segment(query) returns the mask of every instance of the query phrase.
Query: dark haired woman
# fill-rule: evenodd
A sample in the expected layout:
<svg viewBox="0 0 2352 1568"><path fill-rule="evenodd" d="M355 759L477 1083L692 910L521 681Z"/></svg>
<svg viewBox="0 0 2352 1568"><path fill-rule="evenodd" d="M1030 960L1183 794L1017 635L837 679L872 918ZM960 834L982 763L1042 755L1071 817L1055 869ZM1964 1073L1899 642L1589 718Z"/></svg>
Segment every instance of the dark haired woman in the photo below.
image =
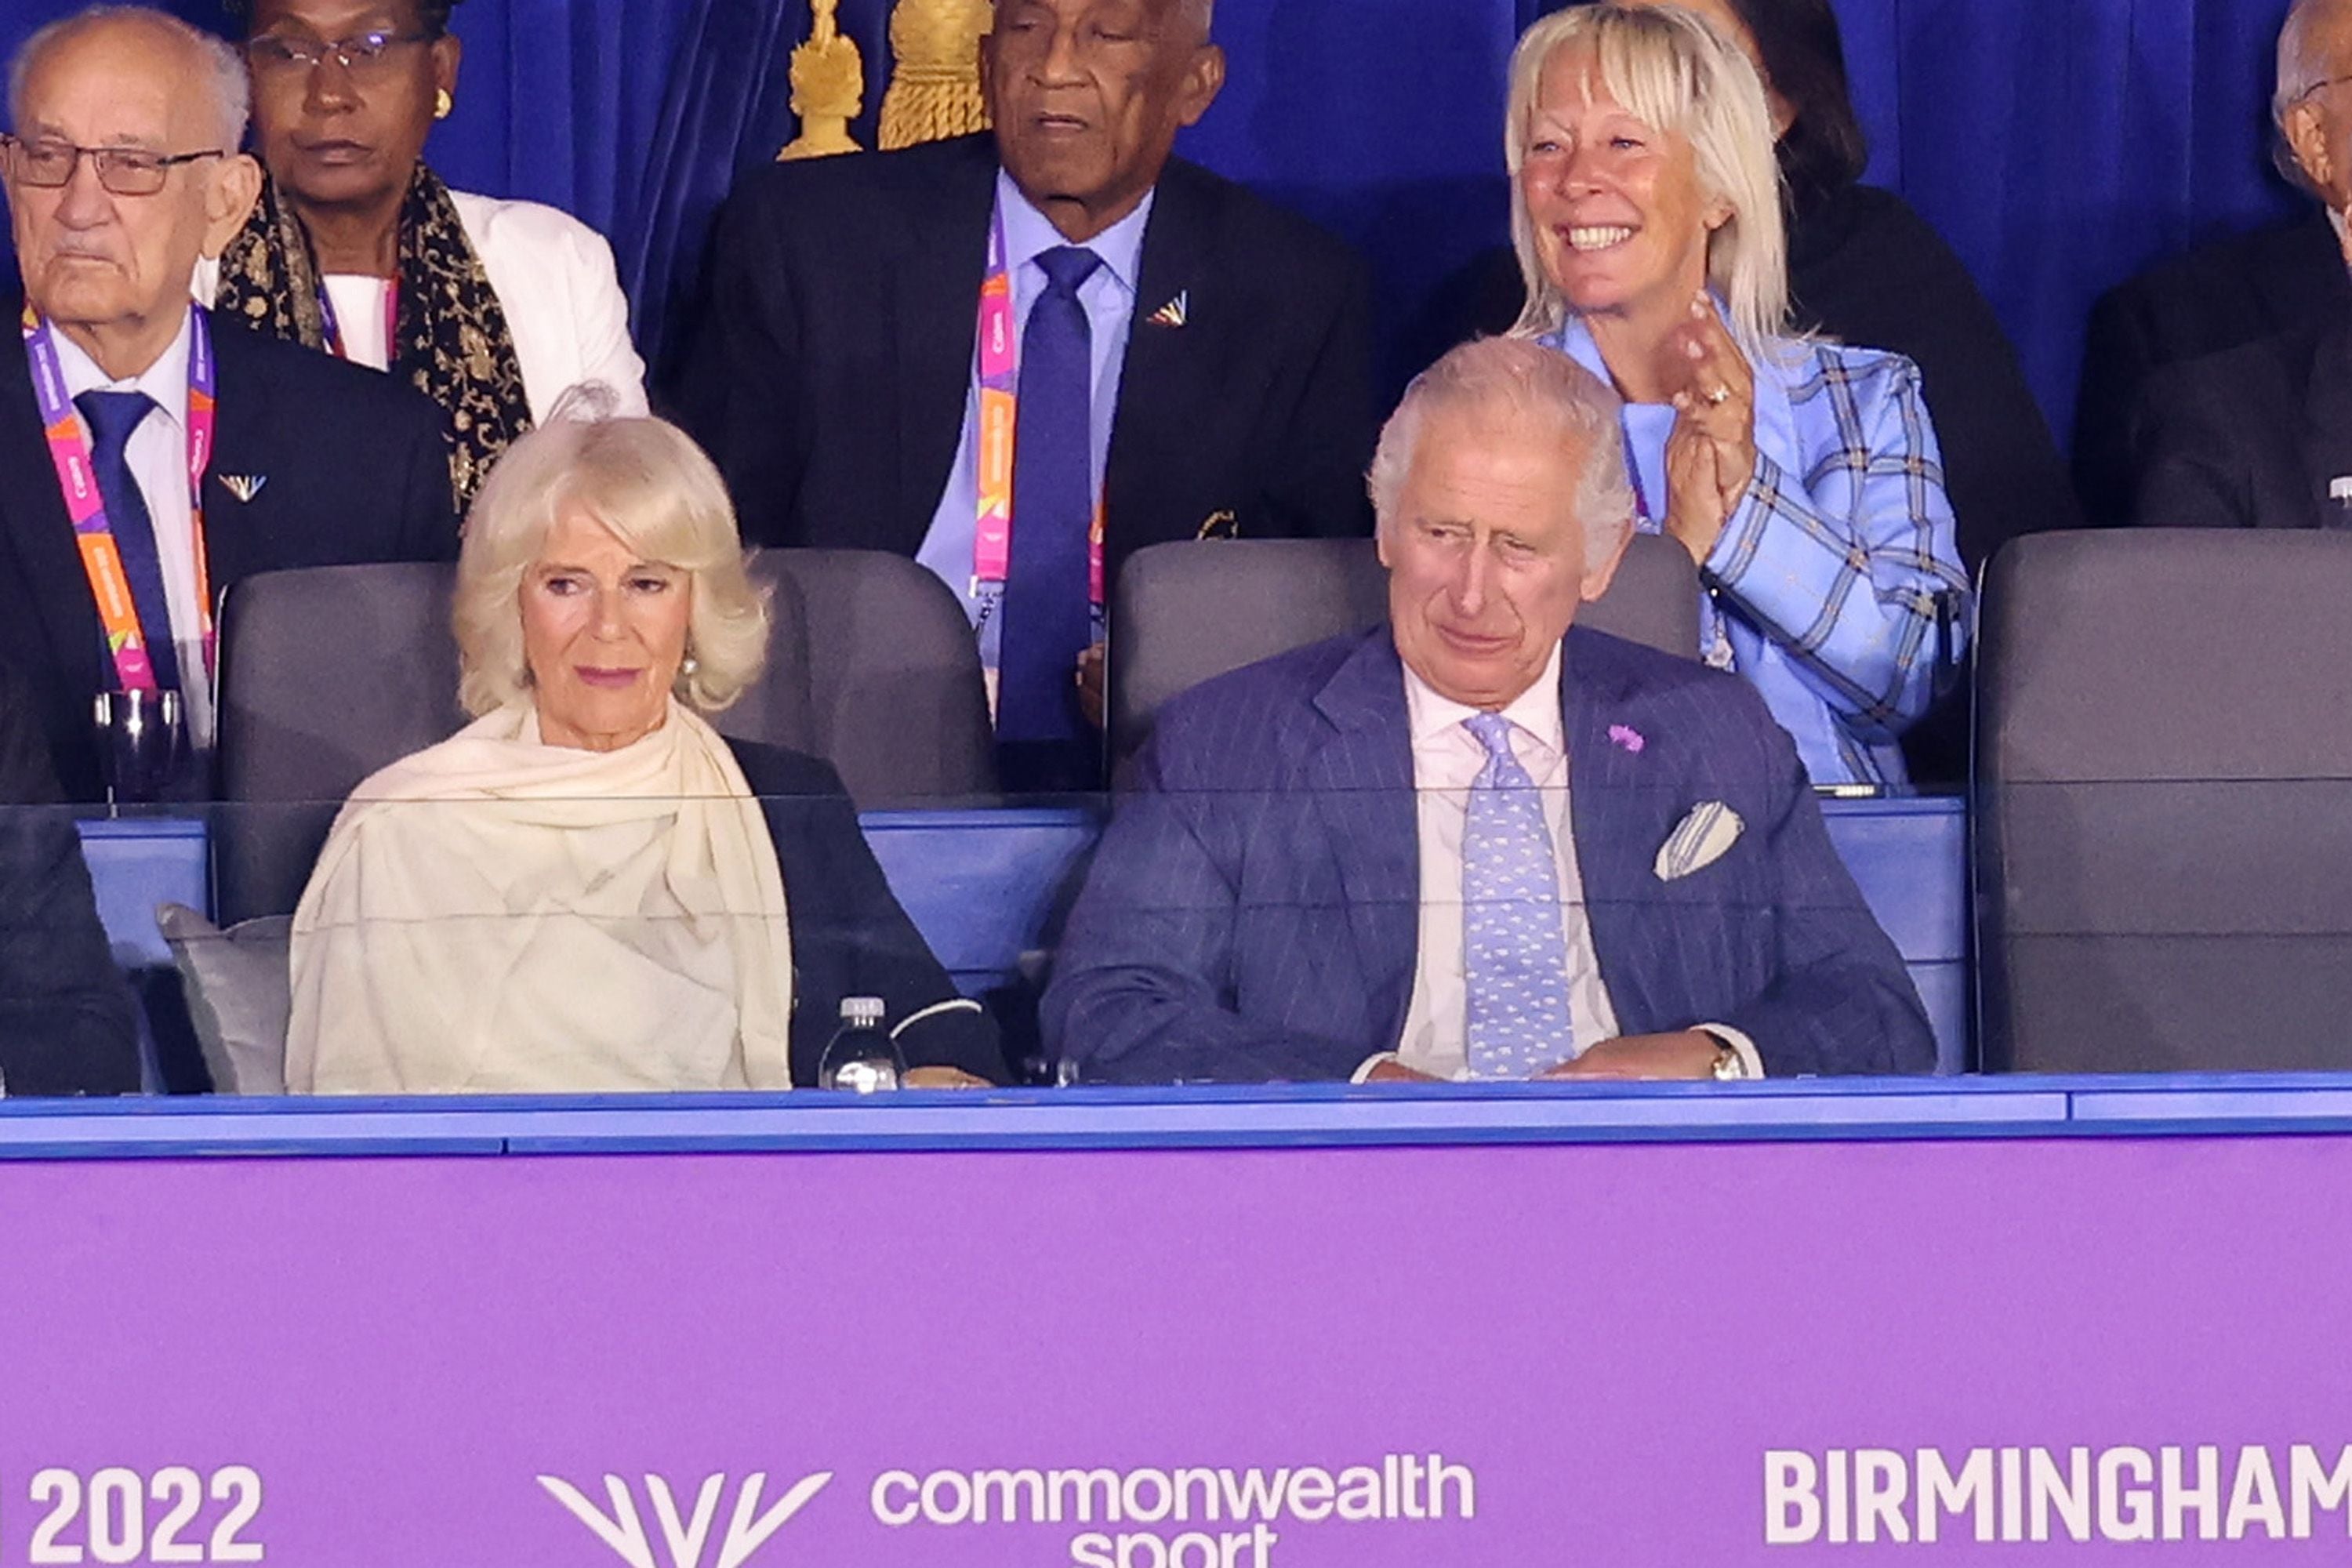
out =
<svg viewBox="0 0 2352 1568"><path fill-rule="evenodd" d="M257 329L404 376L443 407L457 501L467 504L498 456L577 383L599 381L615 389L621 414L645 412L644 370L628 336L627 310L607 242L581 222L549 206L452 192L421 159L428 132L453 105L461 48L448 28L450 0L228 0L245 26L257 140L269 180L247 226L196 285L221 312Z"/></svg>

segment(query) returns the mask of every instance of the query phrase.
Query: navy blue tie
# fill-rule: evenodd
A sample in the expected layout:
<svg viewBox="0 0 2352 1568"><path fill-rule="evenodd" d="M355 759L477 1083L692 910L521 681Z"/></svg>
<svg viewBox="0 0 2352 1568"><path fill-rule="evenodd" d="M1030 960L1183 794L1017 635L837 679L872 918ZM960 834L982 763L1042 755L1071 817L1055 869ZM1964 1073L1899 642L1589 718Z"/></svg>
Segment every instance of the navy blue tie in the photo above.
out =
<svg viewBox="0 0 2352 1568"><path fill-rule="evenodd" d="M127 444L133 431L156 405L144 393L95 391L81 393L74 401L92 433L95 476L140 621L141 629L158 686L170 690L180 688L180 674L157 542L149 510L127 458Z"/></svg>
<svg viewBox="0 0 2352 1568"><path fill-rule="evenodd" d="M1074 679L1079 656L1091 641L1089 534L1096 503L1091 460L1091 331L1076 291L1101 264L1098 256L1084 247L1058 247L1035 258L1049 284L1033 308L1023 336L1018 386L1010 568L1002 614L998 733L1004 742L1075 742L1081 736Z"/></svg>

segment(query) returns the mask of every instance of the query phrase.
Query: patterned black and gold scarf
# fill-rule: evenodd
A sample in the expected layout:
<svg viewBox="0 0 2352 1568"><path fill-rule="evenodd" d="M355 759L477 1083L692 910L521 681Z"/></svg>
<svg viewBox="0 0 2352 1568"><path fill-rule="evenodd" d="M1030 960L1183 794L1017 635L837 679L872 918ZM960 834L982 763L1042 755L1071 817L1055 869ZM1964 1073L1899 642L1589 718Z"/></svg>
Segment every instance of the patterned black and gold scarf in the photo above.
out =
<svg viewBox="0 0 2352 1568"><path fill-rule="evenodd" d="M403 203L396 245L399 284L396 328L390 365L443 409L453 489L460 510L468 506L496 460L530 425L530 406L504 310L463 230L446 185L420 162ZM223 255L215 309L262 331L323 351L327 342L315 258L292 205L280 200L273 183L266 182L254 213Z"/></svg>

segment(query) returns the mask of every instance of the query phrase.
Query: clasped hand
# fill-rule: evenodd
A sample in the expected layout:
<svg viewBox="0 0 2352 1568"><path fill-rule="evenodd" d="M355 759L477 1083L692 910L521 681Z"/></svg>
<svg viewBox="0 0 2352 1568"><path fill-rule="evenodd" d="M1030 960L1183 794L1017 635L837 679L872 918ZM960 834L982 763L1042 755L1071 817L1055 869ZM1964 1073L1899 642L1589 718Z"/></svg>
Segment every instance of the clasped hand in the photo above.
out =
<svg viewBox="0 0 2352 1568"><path fill-rule="evenodd" d="M1756 469L1757 454L1753 436L1755 380L1751 365L1731 336L1709 296L1702 291L1693 301L1688 321L1669 333L1662 350L1667 384L1679 386L1670 400L1679 414L1664 450L1670 500L1663 529L1685 546L1696 563L1705 565Z"/></svg>

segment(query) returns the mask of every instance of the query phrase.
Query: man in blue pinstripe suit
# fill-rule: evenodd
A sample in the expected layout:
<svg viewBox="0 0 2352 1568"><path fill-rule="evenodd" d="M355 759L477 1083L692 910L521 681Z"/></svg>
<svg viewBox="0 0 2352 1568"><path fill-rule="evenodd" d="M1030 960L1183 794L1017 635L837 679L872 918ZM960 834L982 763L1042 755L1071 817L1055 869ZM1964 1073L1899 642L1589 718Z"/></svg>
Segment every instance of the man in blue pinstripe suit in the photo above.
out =
<svg viewBox="0 0 2352 1568"><path fill-rule="evenodd" d="M1714 1077L1927 1070L1936 1048L1916 991L1830 843L1794 746L1744 681L1571 625L1579 606L1606 589L1633 516L1612 391L1567 358L1524 342L1493 339L1458 348L1417 381L1383 433L1370 483L1390 581L1390 626L1305 647L1205 683L1164 707L1073 912L1044 1010L1048 1046L1089 1081Z"/></svg>

